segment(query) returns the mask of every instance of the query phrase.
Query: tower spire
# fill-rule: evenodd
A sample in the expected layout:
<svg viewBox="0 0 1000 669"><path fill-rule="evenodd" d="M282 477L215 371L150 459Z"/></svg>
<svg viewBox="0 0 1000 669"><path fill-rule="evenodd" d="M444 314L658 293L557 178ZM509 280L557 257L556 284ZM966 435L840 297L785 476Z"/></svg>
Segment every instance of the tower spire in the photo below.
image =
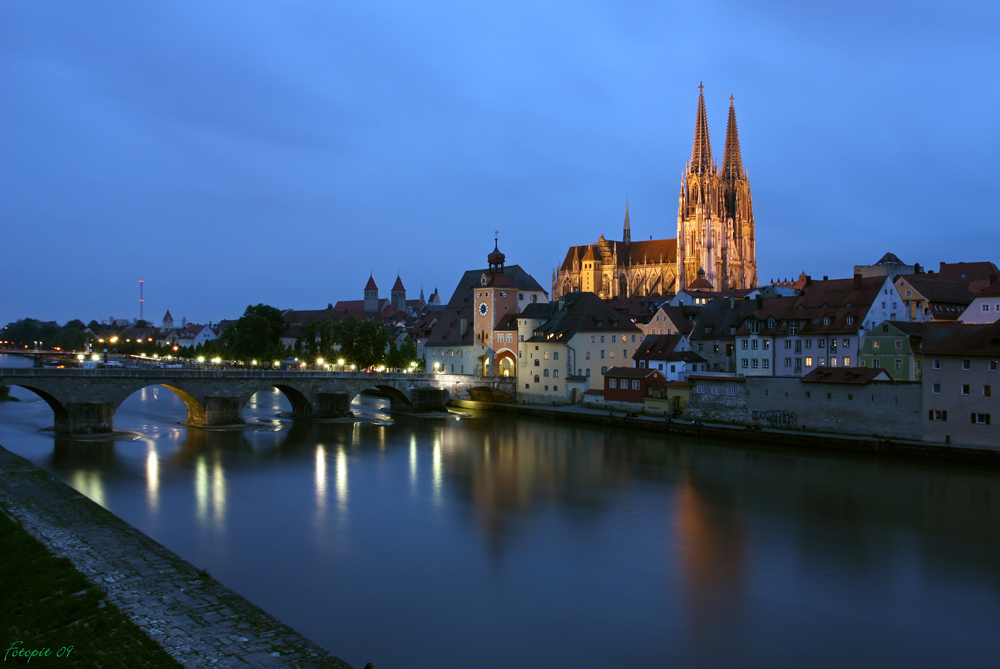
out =
<svg viewBox="0 0 1000 669"><path fill-rule="evenodd" d="M628 200L628 196L627 194L626 205L626 209L624 222L623 235L623 243L630 244L631 239L630 224L629 215Z"/></svg>
<svg viewBox="0 0 1000 669"><path fill-rule="evenodd" d="M734 97L731 95L727 130L722 171L722 176L724 180L731 181L743 177L743 169L738 134L734 105Z"/></svg>
<svg viewBox="0 0 1000 669"><path fill-rule="evenodd" d="M712 158L706 112L703 94L703 85L700 81L698 105L695 133L691 158L690 171L704 175L710 173L712 169Z"/></svg>

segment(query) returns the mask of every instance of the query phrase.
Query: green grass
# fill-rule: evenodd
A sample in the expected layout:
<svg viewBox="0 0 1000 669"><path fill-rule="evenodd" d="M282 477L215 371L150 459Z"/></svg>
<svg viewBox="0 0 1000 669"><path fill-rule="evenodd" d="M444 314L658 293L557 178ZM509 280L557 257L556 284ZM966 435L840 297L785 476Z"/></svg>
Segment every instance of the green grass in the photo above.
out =
<svg viewBox="0 0 1000 669"><path fill-rule="evenodd" d="M32 658L8 656L2 666L59 667L180 667L178 663L106 599L103 590L91 585L72 565L68 559L55 557L39 542L0 509L0 654L7 654L12 645L19 650L52 650L49 656ZM65 651L70 645L72 649L66 657ZM61 649L64 657L56 657Z"/></svg>

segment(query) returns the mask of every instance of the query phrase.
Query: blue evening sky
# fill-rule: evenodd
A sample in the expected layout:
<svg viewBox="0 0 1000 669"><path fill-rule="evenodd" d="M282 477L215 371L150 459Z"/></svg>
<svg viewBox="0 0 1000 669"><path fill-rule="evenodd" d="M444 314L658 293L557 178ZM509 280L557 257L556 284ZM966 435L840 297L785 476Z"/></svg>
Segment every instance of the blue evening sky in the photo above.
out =
<svg viewBox="0 0 1000 669"><path fill-rule="evenodd" d="M593 2L194 2L67 2L1 0L0 16L0 325L24 316L56 321L138 317L138 280L145 280L145 316L157 324L166 310L197 323L238 317L249 303L310 310L341 299L360 299L370 271L386 297L398 271L411 297L439 288L446 301L464 270L484 266L497 229L508 264L520 264L546 287L569 245L594 242L600 234L619 240L628 193L633 239L675 237L679 181L691 150L699 81L704 83L714 155L721 162L729 95L734 94L743 156L754 198L760 279L850 274L854 264L874 262L887 251L920 264L1000 259L1000 226L995 201L1000 192L1000 2Z"/></svg>

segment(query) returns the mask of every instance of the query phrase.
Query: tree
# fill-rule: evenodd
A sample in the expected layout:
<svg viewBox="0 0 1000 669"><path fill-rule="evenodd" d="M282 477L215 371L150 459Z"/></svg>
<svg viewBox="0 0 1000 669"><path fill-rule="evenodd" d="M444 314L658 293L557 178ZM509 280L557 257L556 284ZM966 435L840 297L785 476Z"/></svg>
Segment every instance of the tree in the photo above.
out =
<svg viewBox="0 0 1000 669"><path fill-rule="evenodd" d="M240 361L261 360L276 360L285 357L287 351L280 343L280 337L288 329L288 324L283 318L279 310L270 306L259 304L255 306L248 306L242 317L225 330L219 339L219 343L225 351L227 357Z"/></svg>
<svg viewBox="0 0 1000 669"><path fill-rule="evenodd" d="M377 366L383 362L388 342L388 332L379 324L369 321L361 321L353 317L349 317L334 327L334 339L340 346L340 354L346 361L359 369L363 369Z"/></svg>
<svg viewBox="0 0 1000 669"><path fill-rule="evenodd" d="M301 333L296 341L295 350L300 359L308 364L318 359L328 360L336 354L335 343L333 337L333 322L327 321L308 323L301 326Z"/></svg>
<svg viewBox="0 0 1000 669"><path fill-rule="evenodd" d="M386 356L386 366L391 368L400 369L406 369L410 367L411 363L418 361L416 345L414 341L406 338L398 348L395 343L390 343L388 352Z"/></svg>

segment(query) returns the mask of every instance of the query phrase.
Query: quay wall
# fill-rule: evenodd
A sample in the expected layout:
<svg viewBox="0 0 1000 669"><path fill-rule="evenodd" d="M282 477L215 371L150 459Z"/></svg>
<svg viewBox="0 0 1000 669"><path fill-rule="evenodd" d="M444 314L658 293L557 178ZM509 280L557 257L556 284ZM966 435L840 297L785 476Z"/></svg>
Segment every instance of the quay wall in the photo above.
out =
<svg viewBox="0 0 1000 669"><path fill-rule="evenodd" d="M105 591L109 600L185 667L319 667L350 669L349 665L220 583L91 500L34 465L0 446L0 512L11 516L58 557L66 557L89 582Z"/></svg>
<svg viewBox="0 0 1000 669"><path fill-rule="evenodd" d="M973 463L1000 467L1000 447L978 447L896 438L884 438L861 435L847 435L787 429L754 427L750 426L683 420L672 420L662 417L630 416L623 412L595 410L574 406L547 406L489 403L453 399L449 405L452 409L495 412L607 426L632 428L650 432L729 441L739 443L863 453L875 455Z"/></svg>

